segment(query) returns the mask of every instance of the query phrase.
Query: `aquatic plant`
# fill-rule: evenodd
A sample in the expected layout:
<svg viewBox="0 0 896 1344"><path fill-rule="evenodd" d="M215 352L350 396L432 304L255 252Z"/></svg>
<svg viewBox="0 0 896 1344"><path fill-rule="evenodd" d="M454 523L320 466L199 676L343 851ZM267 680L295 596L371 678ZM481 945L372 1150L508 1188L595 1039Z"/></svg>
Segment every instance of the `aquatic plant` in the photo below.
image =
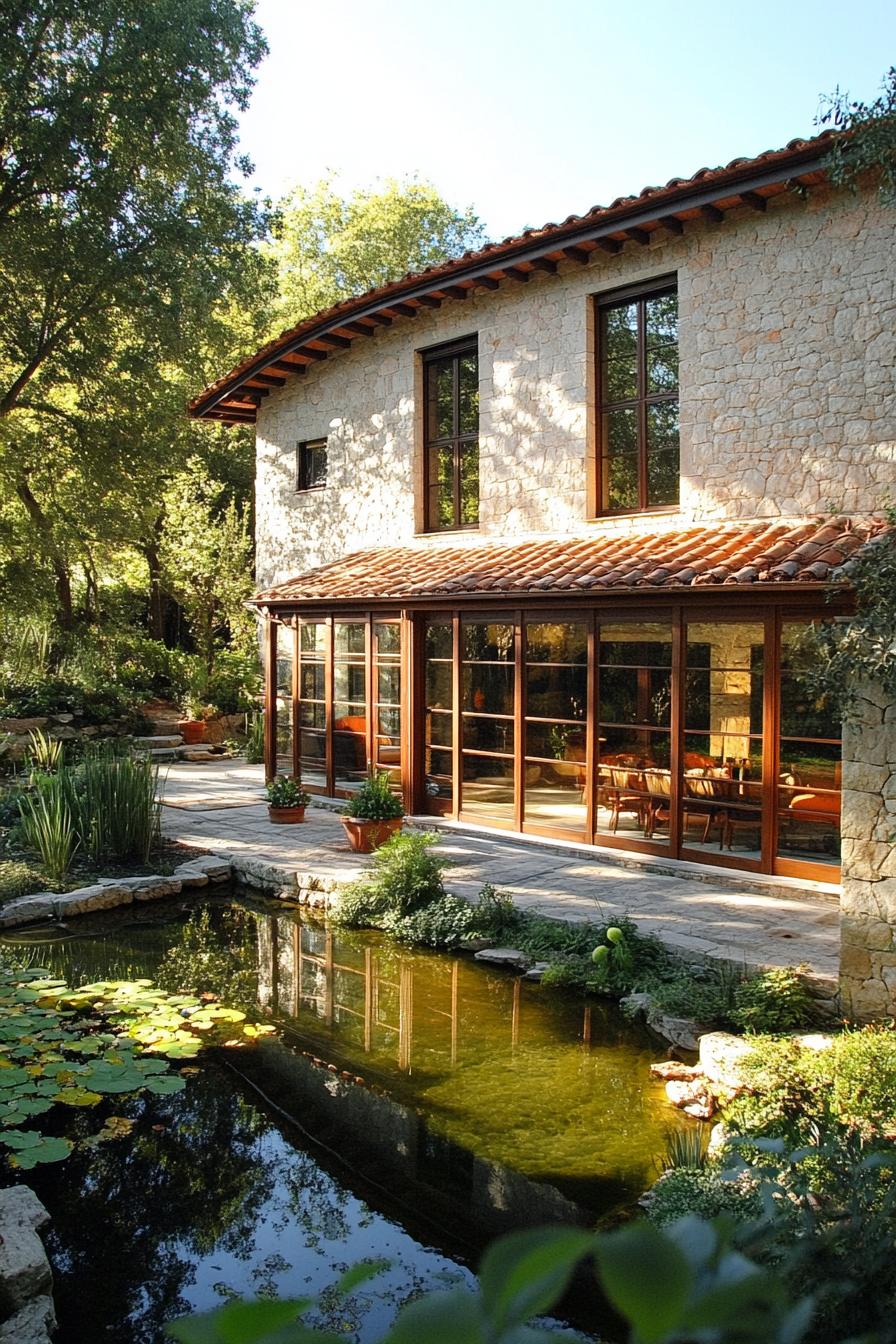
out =
<svg viewBox="0 0 896 1344"><path fill-rule="evenodd" d="M80 842L76 827L72 791L65 771L52 775L36 775L34 779L34 791L20 799L20 835L25 845L39 855L43 867L49 879L58 882L67 876Z"/></svg>
<svg viewBox="0 0 896 1344"><path fill-rule="evenodd" d="M30 732L27 753L28 762L37 770L51 772L59 768L63 762L64 748L61 740L51 738L38 727Z"/></svg>
<svg viewBox="0 0 896 1344"><path fill-rule="evenodd" d="M274 1030L271 1026L248 1023L244 1012L190 995L167 995L146 979L98 982L75 989L36 970L0 968L0 1147L5 1147L10 1165L22 1169L66 1158L74 1144L64 1137L47 1137L25 1125L59 1105L86 1109L99 1103L103 1096L141 1092L165 1096L184 1089L184 1077L169 1070L169 1061L193 1060L205 1045L243 1046ZM126 1126L111 1126L114 1133L126 1132Z"/></svg>
<svg viewBox="0 0 896 1344"><path fill-rule="evenodd" d="M146 863L158 838L161 805L158 799L158 768L149 761L101 747L86 756L74 777L76 804L75 822L80 841L92 861L97 862L105 858L118 862L135 861Z"/></svg>

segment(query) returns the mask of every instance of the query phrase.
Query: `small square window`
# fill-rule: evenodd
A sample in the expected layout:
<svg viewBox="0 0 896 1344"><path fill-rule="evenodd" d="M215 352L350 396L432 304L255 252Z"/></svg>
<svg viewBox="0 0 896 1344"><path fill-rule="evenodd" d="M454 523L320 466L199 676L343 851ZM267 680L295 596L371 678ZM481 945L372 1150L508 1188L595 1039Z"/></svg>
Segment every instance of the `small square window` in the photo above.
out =
<svg viewBox="0 0 896 1344"><path fill-rule="evenodd" d="M302 491L323 488L327 482L327 439L320 439L298 443L296 489Z"/></svg>

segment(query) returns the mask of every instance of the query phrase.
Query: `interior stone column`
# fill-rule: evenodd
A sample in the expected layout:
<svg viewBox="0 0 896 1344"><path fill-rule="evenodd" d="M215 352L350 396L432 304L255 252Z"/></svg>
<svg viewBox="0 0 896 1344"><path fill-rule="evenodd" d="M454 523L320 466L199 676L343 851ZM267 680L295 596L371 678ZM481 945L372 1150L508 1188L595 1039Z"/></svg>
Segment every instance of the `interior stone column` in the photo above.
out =
<svg viewBox="0 0 896 1344"><path fill-rule="evenodd" d="M876 686L862 686L855 716L844 726L842 789L842 868L840 988L843 1013L857 1020L867 1020L896 1013L896 705Z"/></svg>

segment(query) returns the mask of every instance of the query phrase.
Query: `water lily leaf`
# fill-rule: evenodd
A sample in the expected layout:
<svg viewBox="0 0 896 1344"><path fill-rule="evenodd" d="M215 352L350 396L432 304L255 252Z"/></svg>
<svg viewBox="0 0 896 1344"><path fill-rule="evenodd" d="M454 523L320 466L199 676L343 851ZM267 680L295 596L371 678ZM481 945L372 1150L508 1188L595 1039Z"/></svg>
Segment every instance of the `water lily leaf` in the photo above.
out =
<svg viewBox="0 0 896 1344"><path fill-rule="evenodd" d="M24 1150L39 1144L42 1138L39 1132L35 1131L10 1130L0 1137L6 1146L14 1150Z"/></svg>
<svg viewBox="0 0 896 1344"><path fill-rule="evenodd" d="M41 1139L39 1144L26 1150L19 1152L10 1158L10 1165L23 1170L28 1170L39 1164L55 1162L65 1159L72 1151L73 1145L70 1141L60 1138Z"/></svg>
<svg viewBox="0 0 896 1344"><path fill-rule="evenodd" d="M186 1083L184 1079L177 1075L162 1075L148 1078L144 1085L146 1090L156 1095L169 1095L184 1090Z"/></svg>
<svg viewBox="0 0 896 1344"><path fill-rule="evenodd" d="M16 1097L14 1101L0 1111L0 1125L16 1125L24 1118L40 1115L51 1109L53 1104L49 1098L37 1097Z"/></svg>
<svg viewBox="0 0 896 1344"><path fill-rule="evenodd" d="M55 1095L54 1100L69 1106L84 1107L94 1106L101 1101L101 1095L97 1092L78 1087L73 1087L64 1089Z"/></svg>
<svg viewBox="0 0 896 1344"><path fill-rule="evenodd" d="M30 1076L26 1069L11 1064L8 1061L0 1071L0 1092L17 1087L30 1080Z"/></svg>

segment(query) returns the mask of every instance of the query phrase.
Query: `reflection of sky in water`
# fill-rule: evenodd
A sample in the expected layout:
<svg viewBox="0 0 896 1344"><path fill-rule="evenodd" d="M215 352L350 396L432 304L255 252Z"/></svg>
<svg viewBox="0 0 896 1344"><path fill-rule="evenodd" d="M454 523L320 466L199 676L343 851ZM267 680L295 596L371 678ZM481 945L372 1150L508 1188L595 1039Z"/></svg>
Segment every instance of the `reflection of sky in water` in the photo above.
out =
<svg viewBox="0 0 896 1344"><path fill-rule="evenodd" d="M473 1282L471 1272L435 1251L423 1247L391 1221L374 1212L325 1173L309 1155L295 1151L272 1127L254 1144L253 1159L275 1170L276 1190L253 1211L252 1233L243 1251L216 1250L196 1262L194 1283L182 1293L190 1310L199 1310L236 1295L291 1297L321 1294L350 1266L366 1259L388 1259L390 1267L340 1303L330 1303L325 1294L323 1309L306 1318L354 1332L345 1337L366 1344L382 1336L399 1304L424 1287L444 1287L448 1281ZM185 1258L190 1259L189 1248L178 1247Z"/></svg>

